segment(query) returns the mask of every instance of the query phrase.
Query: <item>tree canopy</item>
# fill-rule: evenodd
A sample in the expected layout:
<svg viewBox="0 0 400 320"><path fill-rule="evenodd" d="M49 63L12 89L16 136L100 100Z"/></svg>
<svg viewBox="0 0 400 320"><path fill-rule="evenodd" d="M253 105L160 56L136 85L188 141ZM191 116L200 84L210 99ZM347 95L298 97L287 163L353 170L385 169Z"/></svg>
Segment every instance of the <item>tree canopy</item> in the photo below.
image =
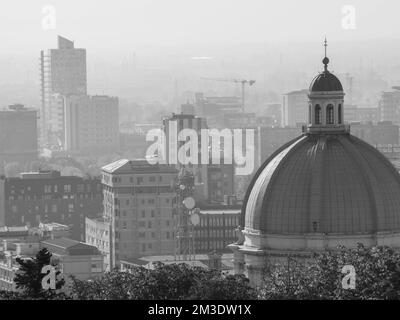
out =
<svg viewBox="0 0 400 320"><path fill-rule="evenodd" d="M56 290L49 289L45 291L42 286L42 280L46 274L43 274L42 271L43 267L48 265L52 265L51 260L52 255L45 247L38 252L34 258L23 258L17 257L16 260L20 266L13 281L16 283L16 288L22 290L22 295L27 297L36 299L39 298L45 298L43 299L54 297L57 293L55 291L61 289L65 282L64 279L56 278ZM56 276L60 275L60 271L56 271Z"/></svg>
<svg viewBox="0 0 400 320"><path fill-rule="evenodd" d="M250 287L248 279L243 276L239 276L225 275L221 272L216 270L210 270L198 267L192 267L185 264L173 264L167 265L159 263L151 270L140 267L133 268L130 273L126 272L113 271L105 274L103 277L90 281L82 281L74 279L72 287L72 295L74 299L107 300L124 299L169 300L196 299L256 299L256 291Z"/></svg>
<svg viewBox="0 0 400 320"><path fill-rule="evenodd" d="M314 255L314 259L305 263L289 257L288 263L284 264L271 266L266 269L265 280L260 293L260 298L267 299L328 299L332 300L353 299L400 299L400 251L384 246L368 248L358 244L358 248L348 249L341 247L337 250L322 252ZM347 289L343 287L342 281L346 274L342 273L343 266L353 266L355 270L355 289Z"/></svg>

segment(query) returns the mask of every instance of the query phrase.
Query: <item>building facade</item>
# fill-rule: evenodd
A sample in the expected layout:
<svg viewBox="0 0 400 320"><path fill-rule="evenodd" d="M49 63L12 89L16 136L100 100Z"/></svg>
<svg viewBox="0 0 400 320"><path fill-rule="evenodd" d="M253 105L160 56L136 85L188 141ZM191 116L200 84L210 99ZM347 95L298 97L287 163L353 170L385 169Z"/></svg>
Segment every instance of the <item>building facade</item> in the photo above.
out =
<svg viewBox="0 0 400 320"><path fill-rule="evenodd" d="M305 124L307 121L307 103L308 99L307 95L309 90L297 90L299 91L294 91L287 93L283 95L282 114L282 126L284 127L288 126L291 127L295 127L299 124Z"/></svg>
<svg viewBox="0 0 400 320"><path fill-rule="evenodd" d="M129 160L123 159L102 167L102 179L104 198L104 210L103 217L110 225L110 260L109 264L112 268L119 265L120 260L147 255L174 254L174 222L176 191L174 187L174 182L177 176L177 171L175 167L161 164L152 165L146 160Z"/></svg>
<svg viewBox="0 0 400 320"><path fill-rule="evenodd" d="M229 206L220 206L220 207L205 209L200 209L199 213L200 221L198 225L194 227L194 234L195 254L207 254L214 251L219 252L229 252L228 245L236 241L237 236L235 229L239 226L239 222L241 209L240 207L233 208Z"/></svg>
<svg viewBox="0 0 400 320"><path fill-rule="evenodd" d="M71 280L70 276L74 276L76 279L85 280L94 279L104 274L103 256L96 247L74 240L67 238L59 238L57 239L53 239L45 240L40 242L40 249L45 248L52 253L51 262L55 264L64 278L65 282L64 287L66 290Z"/></svg>
<svg viewBox="0 0 400 320"><path fill-rule="evenodd" d="M0 108L0 165L6 162L28 162L37 159L38 155L38 144L37 111L35 110L25 108L22 104L10 105L7 109L1 110Z"/></svg>
<svg viewBox="0 0 400 320"><path fill-rule="evenodd" d="M56 171L42 171L38 172L22 173L20 178L0 178L0 225L11 226L37 226L42 222L55 222L67 225L71 227L71 238L84 242L85 236L85 217L95 217L102 212L102 188L100 179L94 178L84 178L73 176L61 176L60 172Z"/></svg>
<svg viewBox="0 0 400 320"><path fill-rule="evenodd" d="M40 54L41 97L42 103L40 113L40 120L41 138L42 144L48 144L63 138L63 124L64 118L63 111L62 96L77 95L83 95L87 93L86 56L86 49L75 48L73 42L58 35L58 48L54 49L42 50Z"/></svg>
<svg viewBox="0 0 400 320"><path fill-rule="evenodd" d="M208 197L208 165L201 162L202 144L202 140L201 129L208 129L207 120L204 118L186 114L173 114L170 117L163 119L163 129L166 138L165 147L166 154L165 157L167 164L175 165L178 170L184 165L179 161L177 157L179 150L186 142L179 138L179 133L186 129L192 129L197 133L198 149L199 151L197 160L198 164L188 164L184 166L194 174L195 180L195 184L203 184L204 197ZM174 157L172 154L173 151Z"/></svg>
<svg viewBox="0 0 400 320"><path fill-rule="evenodd" d="M109 266L110 260L110 224L107 220L102 217L96 218L86 218L86 231L85 233L86 239L85 243L97 247L100 252L104 258L103 262L105 271L110 271L110 264Z"/></svg>
<svg viewBox="0 0 400 320"><path fill-rule="evenodd" d="M391 121L395 124L399 124L400 95L400 90L396 89L392 90L394 91L387 91L382 93L381 98L379 104L381 119L381 121Z"/></svg>
<svg viewBox="0 0 400 320"><path fill-rule="evenodd" d="M109 152L118 151L120 143L119 126L119 105L118 98L105 96L91 96L85 95L75 96L65 97L64 114L64 132L65 136L64 141L65 145L64 148L68 153L89 154L101 152Z"/></svg>

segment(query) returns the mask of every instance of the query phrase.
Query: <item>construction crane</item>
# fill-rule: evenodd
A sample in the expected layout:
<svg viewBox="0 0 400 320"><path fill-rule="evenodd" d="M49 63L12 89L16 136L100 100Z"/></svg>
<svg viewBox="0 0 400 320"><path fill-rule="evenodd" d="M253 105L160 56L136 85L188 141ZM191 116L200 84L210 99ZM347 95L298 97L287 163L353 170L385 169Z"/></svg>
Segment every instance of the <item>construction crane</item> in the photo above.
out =
<svg viewBox="0 0 400 320"><path fill-rule="evenodd" d="M236 83L240 83L242 88L242 98L241 96L242 102L242 111L244 114L245 108L245 86L247 83L250 87L251 86L257 81L253 80L239 79L234 79L216 78L203 78L201 79L215 81L231 82Z"/></svg>

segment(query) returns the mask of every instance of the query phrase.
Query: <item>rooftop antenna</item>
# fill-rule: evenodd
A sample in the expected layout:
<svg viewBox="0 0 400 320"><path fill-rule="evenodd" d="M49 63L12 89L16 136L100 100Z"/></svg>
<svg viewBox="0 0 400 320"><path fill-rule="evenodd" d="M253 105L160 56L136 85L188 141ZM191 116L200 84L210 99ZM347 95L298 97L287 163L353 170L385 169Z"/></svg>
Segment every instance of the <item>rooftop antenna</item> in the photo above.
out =
<svg viewBox="0 0 400 320"><path fill-rule="evenodd" d="M327 56L327 40L325 36L324 46L325 48L325 56L323 60L324 68L324 72L327 72L328 71L327 66L329 62L329 60Z"/></svg>

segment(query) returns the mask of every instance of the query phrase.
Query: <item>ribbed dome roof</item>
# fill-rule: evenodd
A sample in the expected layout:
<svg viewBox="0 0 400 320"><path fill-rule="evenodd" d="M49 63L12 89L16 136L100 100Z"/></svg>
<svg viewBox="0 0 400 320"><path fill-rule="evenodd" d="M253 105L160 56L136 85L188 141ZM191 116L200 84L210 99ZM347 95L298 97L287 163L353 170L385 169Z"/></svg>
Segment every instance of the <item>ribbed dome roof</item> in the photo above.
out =
<svg viewBox="0 0 400 320"><path fill-rule="evenodd" d="M305 134L279 148L261 167L250 184L244 202L242 215L246 229L271 234L302 234L314 232L332 234L368 234L380 231L400 231L400 176L390 162L377 150L363 141L349 134L323 134L319 135Z"/></svg>
<svg viewBox="0 0 400 320"><path fill-rule="evenodd" d="M343 91L343 88L341 83L339 79L333 74L328 71L324 71L315 77L311 83L310 88L309 88L311 92L330 91Z"/></svg>

